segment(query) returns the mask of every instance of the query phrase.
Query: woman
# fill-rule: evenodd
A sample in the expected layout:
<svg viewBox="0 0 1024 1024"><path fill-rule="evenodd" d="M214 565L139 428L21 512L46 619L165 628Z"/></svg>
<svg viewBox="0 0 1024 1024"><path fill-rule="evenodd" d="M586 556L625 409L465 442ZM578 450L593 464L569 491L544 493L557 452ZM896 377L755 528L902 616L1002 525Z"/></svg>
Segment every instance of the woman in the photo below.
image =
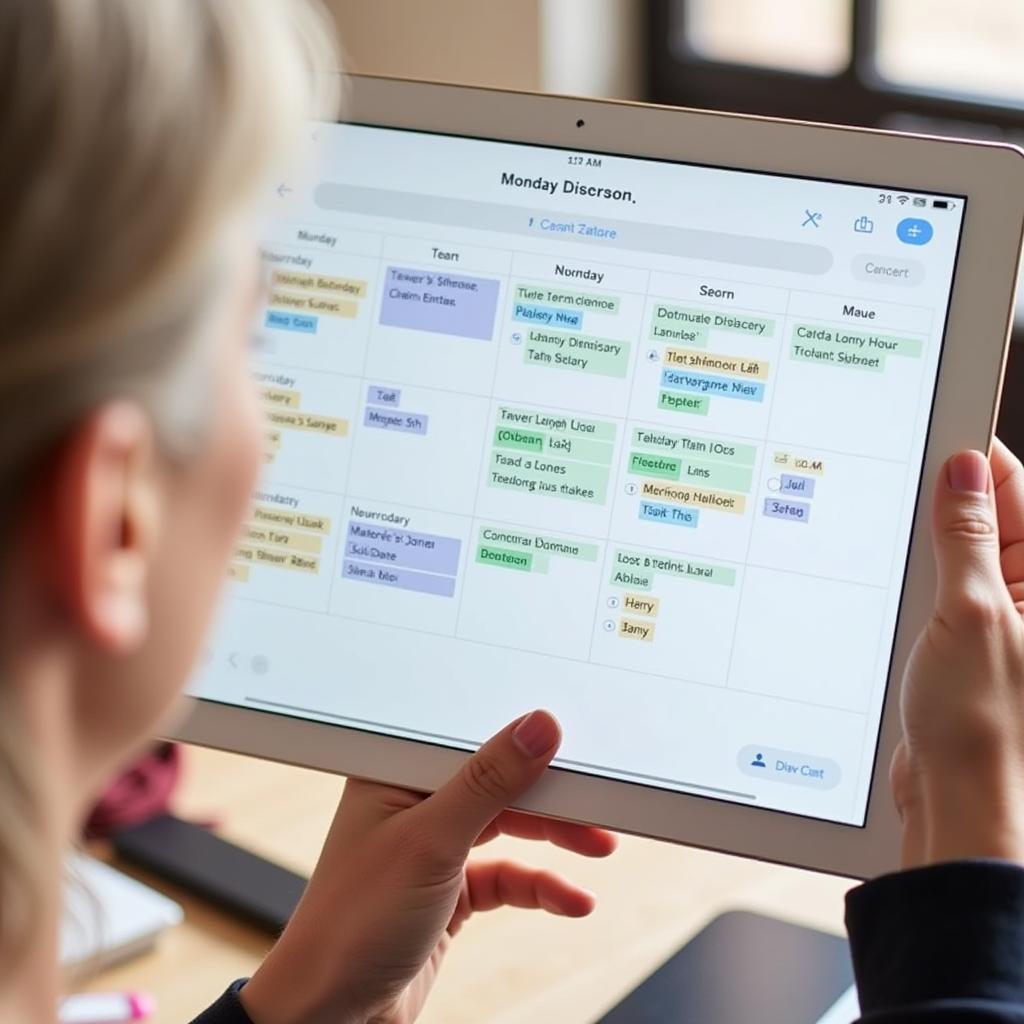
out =
<svg viewBox="0 0 1024 1024"><path fill-rule="evenodd" d="M269 0L12 0L0 5L0 316L0 504L3 520L0 635L0 1021L52 1022L59 984L54 956L62 850L76 833L85 807L109 774L147 738L180 691L204 634L261 460L262 426L247 367L249 332L261 290L252 205L312 108L311 61L330 62L325 25L301 4ZM615 841L601 830L542 822L502 810L540 775L559 743L551 717L537 713L507 728L431 801L359 783L348 786L315 877L288 935L241 996L256 1024L297 1020L412 1020L452 935L471 912L508 904L582 916L594 905L591 894L549 874L506 863L463 868L469 847L501 832L551 841L590 856L610 853Z"/></svg>
<svg viewBox="0 0 1024 1024"><path fill-rule="evenodd" d="M52 1021L59 988L55 949L61 855L102 781L155 730L185 681L205 631L261 460L261 425L246 362L247 330L260 296L252 206L313 95L310 65L330 62L324 24L298 0L7 0L0 8L0 502L4 529L0 565L0 1020L27 1024ZM1024 477L1017 462L997 447L994 487L984 457L968 452L951 461L936 503L941 587L935 618L916 649L906 688L907 741L894 766L894 785L904 816L906 866L982 857L996 861L948 865L872 882L851 897L850 920L868 1020L924 1020L929 999L941 999L935 1020L999 1020L997 1005L1021 998L1020 923L1003 912L1024 902L1024 807L1015 797L1024 783L1021 620L1013 601L1024 596ZM449 942L469 913L507 904L572 916L589 913L594 898L565 880L510 863L466 866L468 849L502 832L553 842L587 856L610 854L615 839L602 830L536 819L504 809L538 779L560 745L557 723L538 710L514 722L483 747L446 786L429 798L350 781L316 870L293 921L250 981L233 985L201 1020L262 1024L413 1021L422 1006ZM960 929L948 935L935 925L944 905L964 914ZM973 1018L949 1001L970 996L990 1000ZM957 954L951 965L927 978L924 968Z"/></svg>

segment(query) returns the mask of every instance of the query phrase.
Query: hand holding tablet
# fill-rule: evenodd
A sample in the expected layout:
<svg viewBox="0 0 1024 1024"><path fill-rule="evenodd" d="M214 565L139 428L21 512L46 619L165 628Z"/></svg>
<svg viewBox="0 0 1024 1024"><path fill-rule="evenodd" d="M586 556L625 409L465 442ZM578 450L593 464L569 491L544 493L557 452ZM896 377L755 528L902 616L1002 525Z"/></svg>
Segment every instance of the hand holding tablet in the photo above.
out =
<svg viewBox="0 0 1024 1024"><path fill-rule="evenodd" d="M935 593L926 501L944 459L958 449L989 447L1021 238L1024 162L1009 148L634 106L353 78L350 121L313 132L311 179L282 189L264 246L270 293L258 327L255 375L268 413L266 474L231 568L232 594L194 693L198 698L184 738L413 787L435 789L486 736L528 707L551 707L567 733L554 768L522 804L538 812L858 876L886 869L898 860L898 824L882 772L899 740L898 680Z"/></svg>
<svg viewBox="0 0 1024 1024"><path fill-rule="evenodd" d="M903 694L904 737L897 748L892 769L893 790L903 821L901 865L908 867L982 857L1024 862L1024 818L1017 795L1024 780L1024 691L1024 626L1019 603L1024 594L1024 471L1016 458L996 439L990 466L979 452L965 452L953 457L937 483L934 508L939 587L934 614L915 645L908 664Z"/></svg>
<svg viewBox="0 0 1024 1024"><path fill-rule="evenodd" d="M467 760L458 774L430 797L356 780L349 781L317 866L302 901L281 938L240 995L253 1021L294 1021L308 1018L400 1022L416 1020L452 941L472 914L509 906L571 917L587 916L594 907L594 895L555 875L506 860L466 864L470 850L502 834L533 840L544 840L584 856L603 857L615 850L615 837L599 829L527 816L505 808L540 777L562 741L558 725L547 713L538 710L507 726Z"/></svg>

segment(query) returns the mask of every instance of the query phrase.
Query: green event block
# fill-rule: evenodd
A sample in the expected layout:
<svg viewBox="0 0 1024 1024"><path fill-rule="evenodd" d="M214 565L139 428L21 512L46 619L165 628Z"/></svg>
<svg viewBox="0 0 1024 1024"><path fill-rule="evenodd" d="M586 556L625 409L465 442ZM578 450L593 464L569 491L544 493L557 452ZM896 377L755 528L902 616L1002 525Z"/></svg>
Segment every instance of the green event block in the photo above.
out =
<svg viewBox="0 0 1024 1024"><path fill-rule="evenodd" d="M693 561L683 556L668 556L651 552L618 549L615 553L613 572L631 572L638 575L647 576L658 573L688 580L732 587L736 580L736 571L730 567Z"/></svg>
<svg viewBox="0 0 1024 1024"><path fill-rule="evenodd" d="M692 459L682 461L680 475L677 479L686 484L738 492L748 493L751 489L753 481L753 468L733 466L718 462Z"/></svg>
<svg viewBox="0 0 1024 1024"><path fill-rule="evenodd" d="M533 565L533 553L520 551L495 546L481 545L477 548L476 559L477 563L490 565L527 572L531 572Z"/></svg>
<svg viewBox="0 0 1024 1024"><path fill-rule="evenodd" d="M618 297L594 293L573 291L545 284L520 284L515 287L515 300L521 302L533 302L567 307L580 312L589 312L615 314L619 312L620 301Z"/></svg>
<svg viewBox="0 0 1024 1024"><path fill-rule="evenodd" d="M649 591L653 588L653 575L636 569L631 569L623 567L613 566L609 581L611 585L625 588L630 590Z"/></svg>
<svg viewBox="0 0 1024 1024"><path fill-rule="evenodd" d="M524 528L487 525L482 525L479 531L479 544L484 545L518 549L535 552L538 560L542 554L546 557L558 557L596 563L600 554L598 545L584 542L574 539L544 535L528 531Z"/></svg>
<svg viewBox="0 0 1024 1024"><path fill-rule="evenodd" d="M640 427L633 429L631 442L634 447L671 454L676 454L702 461L718 461L753 467L756 461L758 451L756 446L734 441L726 437L701 437L674 433L656 428Z"/></svg>
<svg viewBox="0 0 1024 1024"><path fill-rule="evenodd" d="M525 454L505 455L499 451L493 451L488 474L488 484L493 487L592 504L604 504L607 496L610 468Z"/></svg>
<svg viewBox="0 0 1024 1024"><path fill-rule="evenodd" d="M630 453L628 468L628 472L635 475L640 475L676 481L680 480L680 472L681 464L679 459L660 454L655 454L634 451Z"/></svg>
<svg viewBox="0 0 1024 1024"><path fill-rule="evenodd" d="M544 448L546 439L544 434L499 425L495 430L493 442L495 447L506 449L542 452Z"/></svg>
<svg viewBox="0 0 1024 1024"><path fill-rule="evenodd" d="M592 335L570 333L542 328L530 328L523 346L523 362L530 366L574 371L597 375L624 378L627 374L631 346L629 342L599 338Z"/></svg>
<svg viewBox="0 0 1024 1024"><path fill-rule="evenodd" d="M669 331L687 329L703 329L702 341L681 342L703 347L707 340L707 332L713 329L744 334L761 338L774 336L776 320L741 312L683 307L669 303L660 302L655 304L651 322L650 337L657 340L674 340L669 334L659 334L658 329Z"/></svg>
<svg viewBox="0 0 1024 1024"><path fill-rule="evenodd" d="M792 339L811 347L858 353L867 356L883 356L882 366L886 355L897 355L909 358L921 358L923 347L921 339L884 334L879 332L861 331L830 325L799 323L793 326ZM823 337L798 337L800 331Z"/></svg>
<svg viewBox="0 0 1024 1024"><path fill-rule="evenodd" d="M660 391L658 402L658 409L703 416L707 416L710 402L710 396L696 396L678 392Z"/></svg>
<svg viewBox="0 0 1024 1024"><path fill-rule="evenodd" d="M790 356L794 361L833 366L860 371L880 373L885 370L885 356L880 354L871 354L845 349L837 350L832 346L818 342L809 342L795 339L791 342Z"/></svg>
<svg viewBox="0 0 1024 1024"><path fill-rule="evenodd" d="M614 442L617 435L617 427L615 423L595 420L560 413L511 407L500 407L498 411L497 425L526 430L533 430L575 436L585 439Z"/></svg>

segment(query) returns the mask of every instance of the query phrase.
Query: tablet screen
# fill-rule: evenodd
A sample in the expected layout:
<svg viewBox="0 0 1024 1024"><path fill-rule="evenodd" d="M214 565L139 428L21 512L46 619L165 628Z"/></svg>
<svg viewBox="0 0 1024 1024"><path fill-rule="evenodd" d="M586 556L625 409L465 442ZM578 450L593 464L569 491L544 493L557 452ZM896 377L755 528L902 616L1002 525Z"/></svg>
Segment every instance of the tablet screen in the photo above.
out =
<svg viewBox="0 0 1024 1024"><path fill-rule="evenodd" d="M305 182L281 182L264 242L269 297L256 331L255 375L267 415L265 472L230 569L230 596L193 692L211 700L461 748L473 747L511 718L540 705L557 713L566 735L557 765L566 769L851 824L863 824L962 222L964 199L880 184L829 181L365 126L323 125L312 132L316 169Z"/></svg>

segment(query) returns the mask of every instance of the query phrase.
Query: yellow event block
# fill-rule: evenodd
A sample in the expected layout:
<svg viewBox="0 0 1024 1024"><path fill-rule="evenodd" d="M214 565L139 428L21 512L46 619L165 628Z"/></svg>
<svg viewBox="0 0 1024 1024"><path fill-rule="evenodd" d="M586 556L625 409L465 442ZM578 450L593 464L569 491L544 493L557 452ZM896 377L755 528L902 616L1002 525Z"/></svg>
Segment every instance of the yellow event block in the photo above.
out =
<svg viewBox="0 0 1024 1024"><path fill-rule="evenodd" d="M653 623L622 617L619 622L618 634L620 637L640 640L646 642L652 642L654 638L655 628Z"/></svg>
<svg viewBox="0 0 1024 1024"><path fill-rule="evenodd" d="M303 529L325 534L329 532L331 528L331 522L328 517L307 513L297 513L295 517L295 521L294 525Z"/></svg>
<svg viewBox="0 0 1024 1024"><path fill-rule="evenodd" d="M764 380L768 379L769 363L765 360L699 351L689 351L670 347L665 350L665 362L670 366L690 369L713 373L722 373L746 379L755 379Z"/></svg>
<svg viewBox="0 0 1024 1024"><path fill-rule="evenodd" d="M322 549L322 539L315 535L286 531L271 527L258 526L249 524L244 528L243 535L245 540L255 544L280 546L300 551L319 554Z"/></svg>
<svg viewBox="0 0 1024 1024"><path fill-rule="evenodd" d="M741 515L745 512L746 500L745 495L694 487L663 480L649 480L642 484L641 493L644 497L666 501L688 506Z"/></svg>
<svg viewBox="0 0 1024 1024"><path fill-rule="evenodd" d="M778 451L773 454L773 464L793 472L823 476L825 468L824 461L818 457L799 456L786 452Z"/></svg>
<svg viewBox="0 0 1024 1024"><path fill-rule="evenodd" d="M335 295L343 295L348 298L357 299L365 298L367 291L367 281L343 278L319 274L299 273L290 271L276 270L271 281L275 287L322 291Z"/></svg>
<svg viewBox="0 0 1024 1024"><path fill-rule="evenodd" d="M293 527L318 533L325 534L331 530L331 522L328 517L316 514L301 512L287 511L273 506L255 505L250 514L250 518L257 524L270 524L285 527Z"/></svg>
<svg viewBox="0 0 1024 1024"><path fill-rule="evenodd" d="M300 405L301 399L301 395L298 391L281 388L273 388L269 387L261 389L260 393L260 397L262 401L270 405L284 406L297 409Z"/></svg>
<svg viewBox="0 0 1024 1024"><path fill-rule="evenodd" d="M626 594L623 598L623 606L624 610L636 615L640 615L653 618L658 615L660 604L660 599L640 594Z"/></svg>
<svg viewBox="0 0 1024 1024"><path fill-rule="evenodd" d="M312 294L302 294L278 291L273 291L270 296L268 303L269 308L283 309L318 315L328 315L346 318L355 318L358 314L359 304L351 300Z"/></svg>
<svg viewBox="0 0 1024 1024"><path fill-rule="evenodd" d="M248 582L250 571L247 565L241 564L237 564L231 563L228 568L228 578L236 582Z"/></svg>
<svg viewBox="0 0 1024 1024"><path fill-rule="evenodd" d="M285 550L276 550L263 547L255 547L241 546L236 549L235 556L236 560L244 563L261 565L274 568L278 568L315 573L319 571L319 560L311 555L292 553Z"/></svg>
<svg viewBox="0 0 1024 1024"><path fill-rule="evenodd" d="M296 522L296 514L273 507L255 505L252 510L251 516L254 520L264 523L271 523L283 526L294 526Z"/></svg>
<svg viewBox="0 0 1024 1024"><path fill-rule="evenodd" d="M267 419L272 425L283 428L307 431L323 434L329 436L344 437L348 434L349 423L346 419L328 417L310 413L292 412L285 412L271 409L267 413Z"/></svg>

